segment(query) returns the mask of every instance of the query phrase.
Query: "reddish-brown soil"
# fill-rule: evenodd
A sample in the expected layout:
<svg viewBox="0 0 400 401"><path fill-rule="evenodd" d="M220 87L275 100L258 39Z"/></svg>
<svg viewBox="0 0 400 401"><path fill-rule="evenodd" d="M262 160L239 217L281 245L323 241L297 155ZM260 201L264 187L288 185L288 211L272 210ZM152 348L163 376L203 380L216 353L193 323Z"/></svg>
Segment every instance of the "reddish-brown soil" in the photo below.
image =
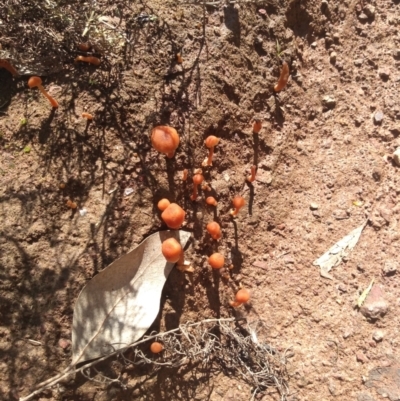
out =
<svg viewBox="0 0 400 401"><path fill-rule="evenodd" d="M388 156L399 146L400 8L399 1L298 1L244 2L228 5L203 5L153 0L148 3L131 5L122 12L127 19L144 11L159 18L127 28L131 44L103 52L100 67L73 64L75 53L71 50L60 71L43 77L43 84L61 104L55 112L37 90L27 88L27 75L16 79L0 68L1 98L12 98L0 111L0 399L12 400L30 393L38 383L58 373L69 364L72 315L75 301L84 284L110 263L156 231L165 228L156 205L163 196L179 204L188 212L184 228L194 233L187 255L196 269L192 275L173 270L164 289L159 327L170 330L182 322L213 317L228 317L236 313L251 320L263 319L269 327L269 343L281 351L290 348L288 401L304 401L400 399L393 370L398 364L399 328L399 269L389 276L382 271L386 264L399 264L399 170ZM166 369L148 380L131 371L122 372L124 386L104 385L78 377L38 396L39 400L251 400L253 390L237 378L214 374L206 379L173 375ZM333 280L323 279L313 261L369 217L369 221L352 253L331 272ZM390 307L386 315L370 323L355 307L358 298L374 277ZM150 130L159 124L174 126L182 137L174 159L167 159L151 148ZM210 134L220 137L212 167L202 169L212 191L201 191L196 202L190 200L193 170L199 167L208 153L203 140ZM206 258L218 249L234 265L227 280L209 268ZM251 290L251 303L234 312L229 305L239 284ZM288 86L277 95L272 90L280 75L281 59L289 62L291 75ZM218 243L210 239L204 226L214 219L222 225L223 237ZM242 194L247 203L234 221L229 214L232 198ZM264 125L259 135L252 135L252 119L260 118ZM256 181L251 186L245 181L253 164L258 166ZM272 388L258 398L264 401L280 399ZM218 199L217 211L205 204L205 197L211 194ZM90 124L80 116L85 110L95 116ZM189 181L181 182L182 170L189 169ZM75 211L66 206L68 199L78 204ZM382 331L383 340L372 340L378 330ZM373 120L379 110L384 114L381 122ZM10 43L0 36L4 51ZM177 63L177 52L182 54L183 64ZM125 197L127 188L134 191Z"/></svg>

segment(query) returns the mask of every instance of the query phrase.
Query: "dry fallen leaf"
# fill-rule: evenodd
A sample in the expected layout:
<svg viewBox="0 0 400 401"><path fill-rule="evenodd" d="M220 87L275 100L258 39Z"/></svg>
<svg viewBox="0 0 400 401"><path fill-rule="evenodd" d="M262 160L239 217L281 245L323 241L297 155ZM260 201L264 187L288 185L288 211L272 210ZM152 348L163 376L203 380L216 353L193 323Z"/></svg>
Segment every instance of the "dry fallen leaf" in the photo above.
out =
<svg viewBox="0 0 400 401"><path fill-rule="evenodd" d="M326 278L333 279L333 277L328 274L332 267L338 266L345 256L347 256L357 243L364 228L367 222L367 221L360 226L352 231L335 244L325 253L313 262L313 266L319 266L321 276Z"/></svg>
<svg viewBox="0 0 400 401"><path fill-rule="evenodd" d="M174 264L167 262L161 252L161 245L164 240L171 237L177 238L183 248L190 237L190 233L182 231L171 231L167 230L156 233L147 238L137 247L111 264L88 282L79 295L74 309L72 335L72 365L103 356L125 347L141 338L154 321L159 311L161 292L165 282Z"/></svg>

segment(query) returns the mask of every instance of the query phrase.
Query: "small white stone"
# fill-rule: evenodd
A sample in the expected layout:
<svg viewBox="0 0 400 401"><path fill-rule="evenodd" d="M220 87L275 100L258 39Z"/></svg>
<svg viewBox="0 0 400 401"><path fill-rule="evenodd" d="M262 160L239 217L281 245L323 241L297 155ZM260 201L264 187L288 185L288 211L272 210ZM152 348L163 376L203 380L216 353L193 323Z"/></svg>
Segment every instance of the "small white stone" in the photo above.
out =
<svg viewBox="0 0 400 401"><path fill-rule="evenodd" d="M81 209L79 211L80 216L82 216L82 217L86 215L87 213L87 209L85 208Z"/></svg>
<svg viewBox="0 0 400 401"><path fill-rule="evenodd" d="M310 202L310 209L313 210L317 210L319 207L317 203L312 202L311 204Z"/></svg>
<svg viewBox="0 0 400 401"><path fill-rule="evenodd" d="M134 189L132 188L126 188L124 192L124 195L127 196L131 195L134 191Z"/></svg>
<svg viewBox="0 0 400 401"><path fill-rule="evenodd" d="M374 341L379 342L383 340L384 335L383 331L379 330L377 330L373 333L372 337Z"/></svg>

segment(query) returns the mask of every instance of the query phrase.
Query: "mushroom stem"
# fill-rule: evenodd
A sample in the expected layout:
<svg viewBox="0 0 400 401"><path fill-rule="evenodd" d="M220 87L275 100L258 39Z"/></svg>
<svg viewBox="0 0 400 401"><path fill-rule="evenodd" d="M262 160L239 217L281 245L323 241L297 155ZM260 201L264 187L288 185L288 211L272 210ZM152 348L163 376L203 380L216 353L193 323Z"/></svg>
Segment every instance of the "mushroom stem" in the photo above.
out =
<svg viewBox="0 0 400 401"><path fill-rule="evenodd" d="M41 92L49 101L54 108L58 108L58 103L54 98L49 95L43 87L42 85L38 85L38 88Z"/></svg>
<svg viewBox="0 0 400 401"><path fill-rule="evenodd" d="M207 158L203 161L202 165L205 166L212 166L212 160L214 152L214 147L210 147L212 148L209 148L209 153Z"/></svg>
<svg viewBox="0 0 400 401"><path fill-rule="evenodd" d="M255 180L256 172L256 167L254 164L251 168L251 174L252 175L248 176L247 181L252 182Z"/></svg>
<svg viewBox="0 0 400 401"><path fill-rule="evenodd" d="M198 186L203 182L204 178L202 174L195 174L193 177L193 192L191 196L191 200L194 201L195 201L198 195Z"/></svg>
<svg viewBox="0 0 400 401"><path fill-rule="evenodd" d="M198 184L194 183L193 190L193 192L191 196L191 200L194 200L192 201L196 200L196 199L198 195Z"/></svg>
<svg viewBox="0 0 400 401"><path fill-rule="evenodd" d="M184 253L183 249L182 252L178 261L176 265L177 269L183 272L194 272L194 268L193 267L189 261L185 261Z"/></svg>

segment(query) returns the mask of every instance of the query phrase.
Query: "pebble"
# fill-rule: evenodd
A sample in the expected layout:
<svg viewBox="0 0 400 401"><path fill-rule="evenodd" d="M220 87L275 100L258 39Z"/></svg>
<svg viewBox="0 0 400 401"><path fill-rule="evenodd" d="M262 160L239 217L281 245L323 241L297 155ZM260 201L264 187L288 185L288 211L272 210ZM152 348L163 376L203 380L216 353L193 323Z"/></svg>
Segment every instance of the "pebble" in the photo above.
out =
<svg viewBox="0 0 400 401"><path fill-rule="evenodd" d="M317 203L312 202L311 204L310 202L310 209L313 210L317 210L319 207Z"/></svg>
<svg viewBox="0 0 400 401"><path fill-rule="evenodd" d="M396 165L400 167L400 147L398 147L393 154L393 161Z"/></svg>
<svg viewBox="0 0 400 401"><path fill-rule="evenodd" d="M361 67L362 63L363 65L363 60L361 59L357 59L355 60L354 61L354 65L358 67Z"/></svg>
<svg viewBox="0 0 400 401"><path fill-rule="evenodd" d="M71 343L70 341L65 339L61 338L58 343L61 348L65 350L70 347Z"/></svg>
<svg viewBox="0 0 400 401"><path fill-rule="evenodd" d="M336 105L336 101L334 97L329 95L327 95L323 97L322 102L323 106L328 109L333 109Z"/></svg>
<svg viewBox="0 0 400 401"><path fill-rule="evenodd" d="M252 263L253 266L263 269L268 269L268 264L266 262L260 261L256 261Z"/></svg>
<svg viewBox="0 0 400 401"><path fill-rule="evenodd" d="M311 47L315 49L317 46L317 42L313 42L312 44L311 42Z"/></svg>
<svg viewBox="0 0 400 401"><path fill-rule="evenodd" d="M348 338L352 335L352 331L350 330L346 330L342 335L343 339L347 339Z"/></svg>
<svg viewBox="0 0 400 401"><path fill-rule="evenodd" d="M366 4L363 9L364 13L370 18L374 18L375 16L375 7L371 4Z"/></svg>
<svg viewBox="0 0 400 401"><path fill-rule="evenodd" d="M363 305L361 306L360 311L366 318L371 320L375 320L384 316L387 312L389 307L388 302L384 299L384 295L381 287L377 285L373 285L373 286Z"/></svg>
<svg viewBox="0 0 400 401"><path fill-rule="evenodd" d="M393 261L386 261L382 270L383 274L387 276L390 276L395 274L397 270L398 263L397 262L392 260Z"/></svg>
<svg viewBox="0 0 400 401"><path fill-rule="evenodd" d="M392 52L393 57L396 59L400 59L400 48L396 49L395 48Z"/></svg>
<svg viewBox="0 0 400 401"><path fill-rule="evenodd" d="M384 335L383 331L379 330L377 330L373 333L372 337L375 342L379 342L383 340Z"/></svg>
<svg viewBox="0 0 400 401"><path fill-rule="evenodd" d="M390 71L388 69L384 68L379 70L378 71L379 76L382 80L386 80L389 79L390 73Z"/></svg>
<svg viewBox="0 0 400 401"><path fill-rule="evenodd" d="M356 357L357 361L363 363L367 363L369 360L367 356L361 351L357 351L359 352L356 352Z"/></svg>
<svg viewBox="0 0 400 401"><path fill-rule="evenodd" d="M374 122L377 124L381 124L382 121L384 116L383 112L380 110L379 110L375 112L374 117Z"/></svg>
<svg viewBox="0 0 400 401"><path fill-rule="evenodd" d="M349 218L350 216L350 214L348 210L340 209L336 209L333 213L333 217L338 220L344 220Z"/></svg>
<svg viewBox="0 0 400 401"><path fill-rule="evenodd" d="M368 20L368 16L363 12L362 12L358 15L358 19L362 22L366 22Z"/></svg>
<svg viewBox="0 0 400 401"><path fill-rule="evenodd" d="M332 52L331 54L330 52L330 62L333 64L335 64L337 59L337 54L336 52Z"/></svg>

